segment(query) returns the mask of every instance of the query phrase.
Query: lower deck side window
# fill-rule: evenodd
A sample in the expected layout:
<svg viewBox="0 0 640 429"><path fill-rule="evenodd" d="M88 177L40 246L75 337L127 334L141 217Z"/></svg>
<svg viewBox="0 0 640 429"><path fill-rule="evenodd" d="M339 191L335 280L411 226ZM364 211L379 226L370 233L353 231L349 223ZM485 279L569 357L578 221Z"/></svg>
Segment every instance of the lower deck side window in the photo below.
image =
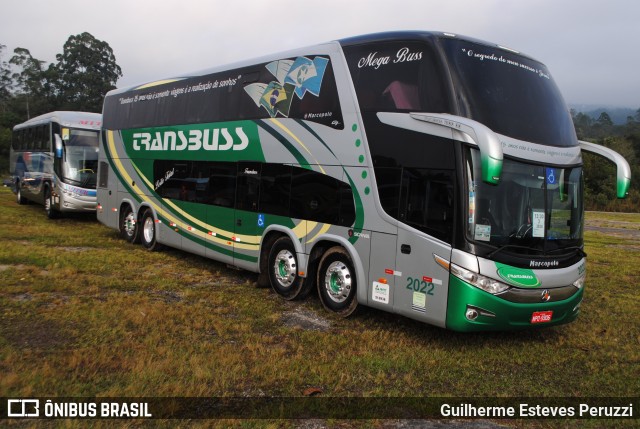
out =
<svg viewBox="0 0 640 429"><path fill-rule="evenodd" d="M155 191L163 198L232 208L344 226L351 226L355 220L355 208L353 194L350 185L335 178L309 169L281 164L249 162L220 162L159 160L154 162L154 175Z"/></svg>

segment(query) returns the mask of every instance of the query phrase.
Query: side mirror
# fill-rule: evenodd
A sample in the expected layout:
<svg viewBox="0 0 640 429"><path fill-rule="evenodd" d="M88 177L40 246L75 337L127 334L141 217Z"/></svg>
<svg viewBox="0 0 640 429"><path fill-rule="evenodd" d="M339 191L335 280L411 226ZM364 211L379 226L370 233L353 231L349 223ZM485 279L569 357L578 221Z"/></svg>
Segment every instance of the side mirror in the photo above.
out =
<svg viewBox="0 0 640 429"><path fill-rule="evenodd" d="M412 113L409 115L414 119L439 125L444 126L451 129L455 132L461 133L471 139L470 143L475 143L480 149L482 168L482 180L487 183L492 184L496 184L499 182L502 170L503 157L502 144L496 134L490 129L484 125L476 121L466 118L448 114Z"/></svg>
<svg viewBox="0 0 640 429"><path fill-rule="evenodd" d="M57 134L54 135L55 145L55 158L61 159L63 155L63 143L61 137Z"/></svg>
<svg viewBox="0 0 640 429"><path fill-rule="evenodd" d="M617 198L625 198L628 194L631 178L631 171L628 162L618 153L606 147L592 143L583 141L579 141L581 150L592 153L605 158L611 161L616 165L617 171Z"/></svg>
<svg viewBox="0 0 640 429"><path fill-rule="evenodd" d="M376 115L383 123L427 134L456 140L476 145L480 150L482 166L482 181L491 184L498 184L501 176L503 160L502 144L496 134L486 126L476 121L466 118L448 114L424 113L410 113L409 115L400 113L385 113L381 112Z"/></svg>

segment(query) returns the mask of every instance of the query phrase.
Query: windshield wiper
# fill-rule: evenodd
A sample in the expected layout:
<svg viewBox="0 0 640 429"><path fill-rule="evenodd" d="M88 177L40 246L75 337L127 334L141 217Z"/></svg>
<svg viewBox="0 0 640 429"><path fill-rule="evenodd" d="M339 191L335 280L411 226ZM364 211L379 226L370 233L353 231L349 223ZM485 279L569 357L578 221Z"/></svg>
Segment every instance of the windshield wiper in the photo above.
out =
<svg viewBox="0 0 640 429"><path fill-rule="evenodd" d="M65 176L63 176L63 182L65 182L71 184L77 184L77 186L81 186L82 184L82 182L74 179L69 178ZM69 182L73 182L74 183L69 183Z"/></svg>
<svg viewBox="0 0 640 429"><path fill-rule="evenodd" d="M499 247L487 255L487 259L492 257L496 254L504 250L505 249L510 248L523 249L529 251L535 251L539 253L545 253L541 250L525 246L515 245L511 244L507 244Z"/></svg>
<svg viewBox="0 0 640 429"><path fill-rule="evenodd" d="M572 246L570 247L560 248L545 252L545 254L547 254L568 250L574 250L578 252L582 257L587 257L587 255L582 248L576 246Z"/></svg>
<svg viewBox="0 0 640 429"><path fill-rule="evenodd" d="M83 188L90 189L95 189L95 185L96 181L94 176L89 176L81 180L72 179L68 177L63 177L63 182Z"/></svg>

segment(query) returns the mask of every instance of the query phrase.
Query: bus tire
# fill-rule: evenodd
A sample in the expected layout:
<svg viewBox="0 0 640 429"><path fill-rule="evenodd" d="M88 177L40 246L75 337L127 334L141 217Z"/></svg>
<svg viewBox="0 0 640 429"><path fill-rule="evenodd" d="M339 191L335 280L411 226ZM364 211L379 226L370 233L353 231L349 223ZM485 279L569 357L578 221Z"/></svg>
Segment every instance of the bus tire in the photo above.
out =
<svg viewBox="0 0 640 429"><path fill-rule="evenodd" d="M17 179L15 184L16 192L16 199L18 204L21 205L27 204L28 201L23 197L21 189L21 182Z"/></svg>
<svg viewBox="0 0 640 429"><path fill-rule="evenodd" d="M125 204L120 211L120 216L119 227L120 237L133 244L139 243L140 238L140 234L137 221L135 215L132 208L129 204Z"/></svg>
<svg viewBox="0 0 640 429"><path fill-rule="evenodd" d="M317 274L317 280L318 294L323 305L327 310L338 314L343 317L351 315L356 309L358 304L356 296L357 284L357 280L355 270L351 258L345 249L340 246L335 246L328 249L321 258Z"/></svg>
<svg viewBox="0 0 640 429"><path fill-rule="evenodd" d="M146 208L141 217L140 239L141 243L147 250L152 251L156 251L161 250L162 246L157 241L157 235L156 224L155 219L151 210Z"/></svg>
<svg viewBox="0 0 640 429"><path fill-rule="evenodd" d="M60 212L54 208L54 203L52 193L49 186L45 184L44 193L44 206L46 214L49 219L55 219L60 217Z"/></svg>
<svg viewBox="0 0 640 429"><path fill-rule="evenodd" d="M292 300L297 298L303 290L305 279L299 276L298 269L298 263L295 249L290 239L286 236L282 236L275 241L269 252L268 265L269 278L272 289L285 300Z"/></svg>

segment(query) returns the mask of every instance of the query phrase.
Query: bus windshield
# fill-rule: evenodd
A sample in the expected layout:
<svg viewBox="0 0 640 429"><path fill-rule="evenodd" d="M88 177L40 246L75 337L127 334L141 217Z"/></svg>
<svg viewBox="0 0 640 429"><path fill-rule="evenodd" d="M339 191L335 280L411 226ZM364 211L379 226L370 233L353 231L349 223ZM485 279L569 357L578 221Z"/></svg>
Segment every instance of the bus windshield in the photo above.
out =
<svg viewBox="0 0 640 429"><path fill-rule="evenodd" d="M63 131L63 136L68 138L64 141L65 145L65 162L63 162L62 175L63 181L67 183L85 188L95 189L96 181L98 158L98 132L94 131L75 129L70 129L68 134Z"/></svg>
<svg viewBox="0 0 640 429"><path fill-rule="evenodd" d="M478 149L468 149L466 159L466 167L468 203L467 220L467 237L477 243L493 245L496 249L506 245L505 250L513 253L538 254L553 252L560 253L561 249L582 247L583 214L582 201L582 167L555 167L532 164L511 159L504 159L502 176L499 185L491 185L481 181L481 159Z"/></svg>
<svg viewBox="0 0 640 429"><path fill-rule="evenodd" d="M505 49L494 47L460 39L442 39L454 83L454 89L460 115L473 119L489 127L495 132L520 140L559 147L576 146L578 142L570 115L562 96L545 65Z"/></svg>

